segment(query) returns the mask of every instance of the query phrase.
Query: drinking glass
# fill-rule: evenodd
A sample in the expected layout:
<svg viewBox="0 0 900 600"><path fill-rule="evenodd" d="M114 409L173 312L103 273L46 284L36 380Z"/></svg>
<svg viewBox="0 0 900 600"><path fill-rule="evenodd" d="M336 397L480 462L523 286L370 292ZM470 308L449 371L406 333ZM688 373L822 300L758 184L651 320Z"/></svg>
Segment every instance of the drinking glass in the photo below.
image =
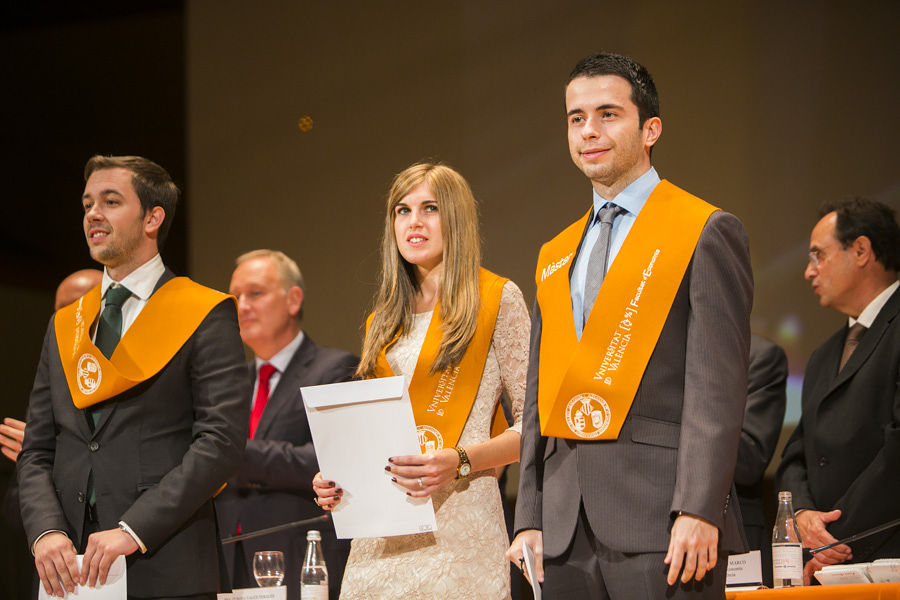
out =
<svg viewBox="0 0 900 600"><path fill-rule="evenodd" d="M281 586L284 578L284 554L280 551L259 551L254 554L253 563L253 571L255 579L260 587Z"/></svg>

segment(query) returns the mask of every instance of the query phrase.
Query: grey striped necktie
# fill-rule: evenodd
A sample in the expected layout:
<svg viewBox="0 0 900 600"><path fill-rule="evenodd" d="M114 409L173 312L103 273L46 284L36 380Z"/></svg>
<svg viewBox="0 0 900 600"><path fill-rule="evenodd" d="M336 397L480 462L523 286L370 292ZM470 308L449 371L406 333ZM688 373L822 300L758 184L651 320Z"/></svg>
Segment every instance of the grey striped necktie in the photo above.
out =
<svg viewBox="0 0 900 600"><path fill-rule="evenodd" d="M600 234L591 252L589 259L584 293L583 322L586 324L596 298L605 276L608 260L612 227L616 217L626 212L624 208L608 202L604 207L599 210L596 218L600 223Z"/></svg>

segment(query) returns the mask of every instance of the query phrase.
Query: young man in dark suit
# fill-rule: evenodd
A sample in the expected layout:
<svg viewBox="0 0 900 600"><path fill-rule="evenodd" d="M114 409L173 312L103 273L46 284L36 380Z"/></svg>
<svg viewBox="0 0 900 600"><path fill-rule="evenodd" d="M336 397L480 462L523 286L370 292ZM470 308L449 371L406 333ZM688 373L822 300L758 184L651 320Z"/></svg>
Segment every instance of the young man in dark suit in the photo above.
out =
<svg viewBox="0 0 900 600"><path fill-rule="evenodd" d="M776 479L778 490L791 490L798 528L805 546L812 548L828 544L900 517L900 386L900 296L897 279L900 268L900 231L892 209L881 203L859 198L825 206L810 238L809 262L805 274L821 304L848 316L847 323L811 354L803 381L801 420L784 449ZM804 575L807 580L824 565L846 562L866 562L900 555L900 527L819 553L807 563Z"/></svg>
<svg viewBox="0 0 900 600"><path fill-rule="evenodd" d="M241 338L254 351L255 361L249 366L254 385L250 433L239 471L216 501L220 526L226 534L255 531L324 514L315 504L311 481L319 469L299 388L350 380L359 359L344 351L315 344L301 328L305 285L298 265L281 251L257 250L238 257L229 290L237 299ZM289 600L299 600L299 582L308 529L321 529L329 580L330 598L337 600L350 541L336 539L331 522L318 526L294 529L240 542L236 546L226 545L226 560L235 588L255 586L252 576L252 559L255 552L261 550L280 550L285 553L286 569L285 581Z"/></svg>
<svg viewBox="0 0 900 600"><path fill-rule="evenodd" d="M79 585L103 583L114 558L127 556L128 596L138 598L214 598L219 587L220 550L212 498L238 466L246 439L249 389L233 298L176 276L163 265L158 252L174 216L179 191L165 170L143 157L94 157L86 164L83 227L91 256L104 266L103 282L74 303L56 312L48 328L29 406L29 419L17 467L23 520L43 588L59 596ZM77 568L75 552L84 554L82 568Z"/></svg>
<svg viewBox="0 0 900 600"><path fill-rule="evenodd" d="M629 57L598 53L579 62L569 77L565 98L569 148L572 159L593 185L593 200L587 215L543 246L536 271L537 299L533 317L530 361L523 422L520 484L515 523L517 535L507 555L518 562L525 542L534 550L548 597L639 598L723 598L727 553L744 549L731 491L746 393L752 279L746 234L738 219L659 179L649 157L662 131L657 91L648 71Z"/></svg>

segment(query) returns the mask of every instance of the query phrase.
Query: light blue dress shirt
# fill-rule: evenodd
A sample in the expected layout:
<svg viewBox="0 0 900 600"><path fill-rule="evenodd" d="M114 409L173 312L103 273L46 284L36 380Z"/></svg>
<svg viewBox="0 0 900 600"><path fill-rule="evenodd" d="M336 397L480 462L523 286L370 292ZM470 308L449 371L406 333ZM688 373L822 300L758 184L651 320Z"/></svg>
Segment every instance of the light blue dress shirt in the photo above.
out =
<svg viewBox="0 0 900 600"><path fill-rule="evenodd" d="M570 285L574 323L577 337L580 341L584 326L584 293L589 260L591 252L600 235L600 225L596 218L598 211L610 202L621 207L627 211L616 218L611 231L609 258L607 264L607 271L614 261L635 220L652 192L660 181L660 177L652 166L647 172L640 176L610 201L600 197L594 190L593 195L593 208L591 216L591 224L584 238L571 272Z"/></svg>

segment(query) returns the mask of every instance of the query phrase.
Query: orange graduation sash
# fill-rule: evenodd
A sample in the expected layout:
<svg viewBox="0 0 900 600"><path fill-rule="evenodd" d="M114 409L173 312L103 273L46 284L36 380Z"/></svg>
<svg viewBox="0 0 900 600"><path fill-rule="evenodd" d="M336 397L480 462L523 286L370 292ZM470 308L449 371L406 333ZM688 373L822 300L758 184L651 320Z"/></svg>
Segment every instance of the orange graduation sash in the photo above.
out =
<svg viewBox="0 0 900 600"><path fill-rule="evenodd" d="M90 328L99 313L101 304L100 285L96 286L76 302L59 310L54 317L54 327L62 365L75 407L82 409L113 397L154 376L166 365L190 337L211 310L229 296L197 284L185 277L177 277L164 284L150 298L136 319L122 337L109 360L91 342Z"/></svg>
<svg viewBox="0 0 900 600"><path fill-rule="evenodd" d="M435 307L409 386L409 393L422 451L436 451L457 444L475 400L493 335L494 328L499 311L502 290L507 280L481 268L479 278L480 307L475 332L460 363L435 374L429 372L439 350L442 334L439 303ZM395 375L386 358L386 347L377 356L375 377L389 377ZM499 402L494 415L491 436L504 432L508 425ZM367 332L372 318L371 314L367 321Z"/></svg>
<svg viewBox="0 0 900 600"><path fill-rule="evenodd" d="M646 202L604 279L579 342L575 333L568 273L591 211L542 247L536 271L537 297L542 317L538 401L542 435L581 440L612 440L617 439L706 221L717 208L695 197L664 180L658 184Z"/></svg>

